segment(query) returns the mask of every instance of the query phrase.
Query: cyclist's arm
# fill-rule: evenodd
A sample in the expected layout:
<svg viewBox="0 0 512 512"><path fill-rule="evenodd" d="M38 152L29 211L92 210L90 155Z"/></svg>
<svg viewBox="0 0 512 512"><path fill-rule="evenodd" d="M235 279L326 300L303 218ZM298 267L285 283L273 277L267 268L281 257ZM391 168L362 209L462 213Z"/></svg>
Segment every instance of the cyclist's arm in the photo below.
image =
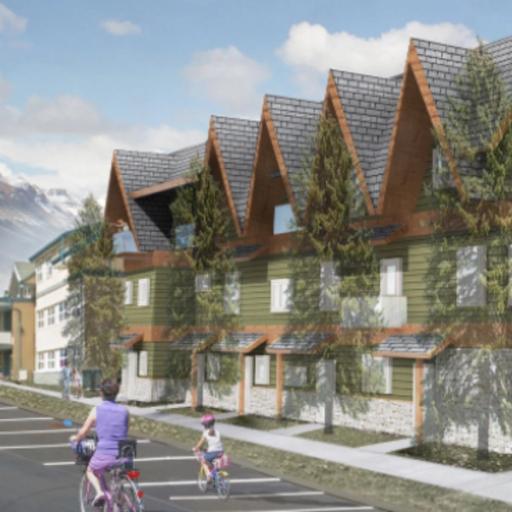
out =
<svg viewBox="0 0 512 512"><path fill-rule="evenodd" d="M200 439L196 444L194 447L194 449L195 451L200 450L203 445L205 441L205 438L203 434Z"/></svg>
<svg viewBox="0 0 512 512"><path fill-rule="evenodd" d="M90 412L88 416L83 425L76 436L75 439L77 442L83 439L88 433L94 425L96 420L96 407L94 407Z"/></svg>

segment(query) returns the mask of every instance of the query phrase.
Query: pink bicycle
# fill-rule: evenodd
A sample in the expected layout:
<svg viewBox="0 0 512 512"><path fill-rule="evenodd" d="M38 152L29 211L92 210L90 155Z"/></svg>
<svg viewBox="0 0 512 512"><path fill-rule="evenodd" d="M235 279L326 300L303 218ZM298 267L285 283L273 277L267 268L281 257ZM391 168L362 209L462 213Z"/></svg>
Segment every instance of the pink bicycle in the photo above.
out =
<svg viewBox="0 0 512 512"><path fill-rule="evenodd" d="M201 492L206 493L211 485L216 492L218 497L222 499L228 499L230 494L230 485L229 474L226 470L230 464L230 460L228 456L224 455L213 462L213 469L211 473L211 479L208 479L208 474L206 469L205 469L203 452L199 451L194 451L196 457L200 463L200 468L198 476L198 487Z"/></svg>

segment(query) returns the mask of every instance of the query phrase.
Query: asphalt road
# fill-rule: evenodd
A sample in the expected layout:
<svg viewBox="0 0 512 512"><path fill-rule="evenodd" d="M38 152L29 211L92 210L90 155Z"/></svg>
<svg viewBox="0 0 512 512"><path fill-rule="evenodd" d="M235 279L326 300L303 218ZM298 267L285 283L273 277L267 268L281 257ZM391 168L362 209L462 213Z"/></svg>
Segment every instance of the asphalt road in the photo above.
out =
<svg viewBox="0 0 512 512"><path fill-rule="evenodd" d="M144 502L146 512L172 511L177 512L336 512L377 511L378 509L362 504L358 504L303 487L238 465L233 465L229 470L232 483L230 500L220 500L211 490L205 495L200 493L196 484L198 465L192 453L154 441L143 440L139 443L136 466L141 472L140 484L145 493ZM73 463L73 456L68 445L68 438L77 428L65 428L62 422L0 403L0 512L75 512L79 510L78 499L78 486L83 470Z"/></svg>

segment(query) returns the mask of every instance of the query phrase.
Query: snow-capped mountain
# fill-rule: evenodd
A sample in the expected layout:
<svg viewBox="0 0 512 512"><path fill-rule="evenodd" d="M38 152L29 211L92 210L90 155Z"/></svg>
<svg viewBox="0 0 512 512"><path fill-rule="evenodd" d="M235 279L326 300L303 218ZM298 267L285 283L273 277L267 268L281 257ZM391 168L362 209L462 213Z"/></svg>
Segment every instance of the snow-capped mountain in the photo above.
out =
<svg viewBox="0 0 512 512"><path fill-rule="evenodd" d="M54 238L64 231L73 227L75 217L80 205L79 201L63 189L54 189L44 190L23 179L10 177L0 174L0 296L7 286L13 262L19 260L26 260Z"/></svg>

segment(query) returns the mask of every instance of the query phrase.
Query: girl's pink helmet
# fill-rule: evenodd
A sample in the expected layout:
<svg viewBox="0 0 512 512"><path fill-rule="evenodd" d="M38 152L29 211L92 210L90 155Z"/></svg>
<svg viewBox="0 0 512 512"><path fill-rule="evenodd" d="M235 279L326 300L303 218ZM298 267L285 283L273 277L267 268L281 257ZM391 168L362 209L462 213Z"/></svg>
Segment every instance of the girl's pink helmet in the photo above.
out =
<svg viewBox="0 0 512 512"><path fill-rule="evenodd" d="M212 415L214 414L204 414L201 419L201 423L205 428L209 428L213 426L215 423L215 417Z"/></svg>

